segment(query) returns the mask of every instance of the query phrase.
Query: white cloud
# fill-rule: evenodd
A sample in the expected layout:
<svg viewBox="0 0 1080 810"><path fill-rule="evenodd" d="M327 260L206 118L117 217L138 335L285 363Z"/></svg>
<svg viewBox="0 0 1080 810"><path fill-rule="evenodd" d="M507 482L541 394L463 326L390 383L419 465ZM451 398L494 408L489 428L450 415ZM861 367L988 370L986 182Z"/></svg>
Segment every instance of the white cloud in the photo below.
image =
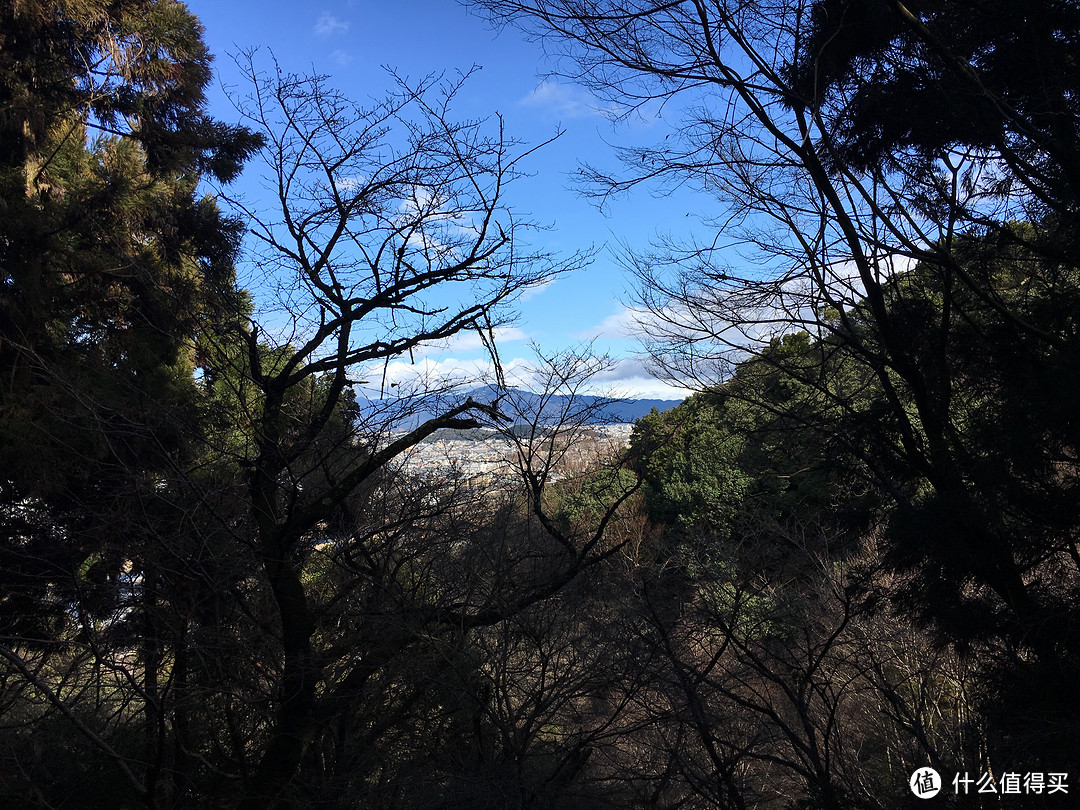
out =
<svg viewBox="0 0 1080 810"><path fill-rule="evenodd" d="M534 285L527 288L523 291L517 300L520 302L525 302L547 290L555 281L552 279L539 284Z"/></svg>
<svg viewBox="0 0 1080 810"><path fill-rule="evenodd" d="M679 401L690 395L691 391L685 388L675 386L666 381L656 378L650 371L647 364L649 360L644 356L633 356L620 359L610 366L599 372L593 379L593 391L608 396L642 399L662 399Z"/></svg>
<svg viewBox="0 0 1080 810"><path fill-rule="evenodd" d="M339 49L334 51L330 55L330 59L339 67L345 66L353 60L353 56L349 53Z"/></svg>
<svg viewBox="0 0 1080 810"><path fill-rule="evenodd" d="M465 390L496 382L496 371L490 360L477 359L418 357L415 362L395 360L385 365L372 366L364 370L364 378L368 383L359 391L364 396L374 398L413 395L420 392L453 389ZM689 390L674 386L651 375L642 356L620 359L597 373L581 393L622 398L681 400L690 394ZM502 369L505 381L509 387L538 391L542 389L546 374L536 360L517 357L503 362Z"/></svg>
<svg viewBox="0 0 1080 810"><path fill-rule="evenodd" d="M406 360L394 360L384 365L374 365L364 369L363 375L366 385L360 387L360 393L370 398L414 395L418 393L458 388L467 389L497 382L494 364L489 360L478 359L468 360L455 357L436 359L429 357L419 357L413 362ZM503 370L508 386L528 387L534 379L529 364L522 359L515 359L503 364Z"/></svg>
<svg viewBox="0 0 1080 810"><path fill-rule="evenodd" d="M313 31L319 36L325 37L345 33L349 30L350 24L347 20L343 20L328 12L323 12L317 20Z"/></svg>
<svg viewBox="0 0 1080 810"><path fill-rule="evenodd" d="M333 178L333 186L335 190L341 194L346 194L359 193L367 184L370 179L362 175L356 175L354 176L339 176Z"/></svg>
<svg viewBox="0 0 1080 810"><path fill-rule="evenodd" d="M582 340L592 340L597 338L620 339L640 337L642 324L652 317L650 313L639 308L625 307L623 309L607 317L600 323L574 335L575 339Z"/></svg>
<svg viewBox="0 0 1080 810"><path fill-rule="evenodd" d="M480 335L471 330L460 332L450 339L437 343L431 344L422 352L426 356L450 352L458 354L484 350L485 346ZM528 335L517 326L504 326L493 329L493 335L496 345L528 339Z"/></svg>
<svg viewBox="0 0 1080 810"><path fill-rule="evenodd" d="M398 214L395 224L400 231L407 234L406 241L408 247L432 257L452 258L464 243L466 250L474 244L480 232L471 215L465 211L454 208L446 197L423 185L415 184L410 189L409 195L398 202Z"/></svg>
<svg viewBox="0 0 1080 810"><path fill-rule="evenodd" d="M545 80L518 102L523 106L538 108L548 111L561 118L582 118L594 116L612 117L618 113L617 107L609 106L605 107L599 106L595 98L581 88L551 80Z"/></svg>

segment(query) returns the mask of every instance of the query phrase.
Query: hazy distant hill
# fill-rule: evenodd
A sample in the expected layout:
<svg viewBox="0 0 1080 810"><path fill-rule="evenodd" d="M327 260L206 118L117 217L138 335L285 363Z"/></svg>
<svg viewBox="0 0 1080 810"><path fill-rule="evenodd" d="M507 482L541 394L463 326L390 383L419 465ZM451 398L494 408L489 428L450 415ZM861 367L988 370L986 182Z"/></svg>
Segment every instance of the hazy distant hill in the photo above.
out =
<svg viewBox="0 0 1080 810"><path fill-rule="evenodd" d="M574 398L575 410L595 406L595 411L588 420L595 424L629 424L649 413L654 408L662 412L679 404L680 400L642 399L610 399L583 395ZM516 421L530 420L538 414L540 422L551 423L558 421L568 405L569 397L554 395L544 396L519 389L510 389L502 392L502 409ZM443 400L444 408L470 397L477 401L488 403L499 397L500 391L494 386L483 386L463 392L456 398ZM416 409L409 407L411 413L402 422L401 427L412 426L436 414L433 409ZM360 400L359 404L386 413L394 413L395 401L391 399L377 400ZM402 408L407 407L403 401Z"/></svg>
<svg viewBox="0 0 1080 810"><path fill-rule="evenodd" d="M675 407L681 401L652 399L617 399L580 395L573 399L578 408L597 406L597 412L593 421L606 424L617 423L632 423L655 408L662 411ZM513 401L518 409L531 416L539 412L542 421L554 421L564 412L569 399L565 396L544 396L519 389L510 389L504 393L504 399ZM463 397L471 396L475 400L487 402L496 398L500 392L495 386L484 386L465 393Z"/></svg>

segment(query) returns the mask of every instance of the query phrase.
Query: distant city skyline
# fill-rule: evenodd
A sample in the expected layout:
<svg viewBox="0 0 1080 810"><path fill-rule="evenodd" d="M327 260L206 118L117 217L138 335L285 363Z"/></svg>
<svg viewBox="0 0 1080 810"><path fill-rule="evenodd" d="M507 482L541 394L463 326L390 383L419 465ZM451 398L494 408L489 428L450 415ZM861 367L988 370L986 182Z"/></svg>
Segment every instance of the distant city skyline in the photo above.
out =
<svg viewBox="0 0 1080 810"><path fill-rule="evenodd" d="M613 128L612 112L580 87L543 76L554 66L538 44L526 41L515 29L493 32L485 21L451 0L389 4L373 2L333 2L305 8L277 0L218 3L196 0L187 4L205 26L205 39L214 54L217 79L210 95L212 113L226 121L238 118L222 87L243 95L242 76L232 57L256 47L268 61L271 51L286 72L327 74L330 84L358 102L381 98L393 85L383 66L415 80L433 73L478 70L466 83L454 111L460 119L502 116L507 136L535 146L562 130L562 136L530 157L524 168L532 174L510 189L509 203L548 229L531 236L532 245L566 255L579 250L598 250L590 267L526 294L517 307L519 320L496 333L509 384L526 385L535 345L548 354L591 343L594 351L611 355L617 361L596 380L617 396L680 399L689 393L650 377L633 331L632 281L619 264L617 253L625 247L644 248L655 235L687 236L697 223L695 216L703 198L686 192L663 198L651 197L644 188L630 198L612 201L602 213L572 185L582 161L613 168L617 165L611 145L647 144L662 139L667 127L659 109L648 109ZM465 333L449 343L381 366L380 380L404 381L416 375L449 376L475 382L489 367L479 338ZM264 195L254 163L234 188L252 200ZM247 278L257 297L260 290Z"/></svg>

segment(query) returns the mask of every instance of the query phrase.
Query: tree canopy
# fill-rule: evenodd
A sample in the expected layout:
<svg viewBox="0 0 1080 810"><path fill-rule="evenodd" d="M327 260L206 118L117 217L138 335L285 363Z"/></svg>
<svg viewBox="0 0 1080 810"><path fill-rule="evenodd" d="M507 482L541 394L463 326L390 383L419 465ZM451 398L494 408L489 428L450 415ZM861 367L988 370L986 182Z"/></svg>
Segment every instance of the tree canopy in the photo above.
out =
<svg viewBox="0 0 1080 810"><path fill-rule="evenodd" d="M623 174L585 169L598 199L649 183L691 183L716 198L715 231L690 244L665 243L625 258L636 274L655 365L677 379L726 393L753 367L770 368L786 385L813 392L782 407L879 490L884 563L904 581L893 602L959 645L984 644L986 687L999 696L1007 682L1025 696L998 714L1021 750L1076 750L1076 736L1050 720L1048 701L1075 718L1075 702L1060 690L1079 662L1072 625L1077 579L1073 477L1076 444L1071 415L1078 263L1075 248L1077 129L1075 45L1078 21L1072 4L1035 2L1019 10L990 2L861 0L730 3L480 2L501 23L517 24L564 55L567 73L604 98L631 110L658 99L682 115L660 145L622 148ZM777 352L774 341L803 330L816 359ZM758 407L775 408L767 392L757 393Z"/></svg>

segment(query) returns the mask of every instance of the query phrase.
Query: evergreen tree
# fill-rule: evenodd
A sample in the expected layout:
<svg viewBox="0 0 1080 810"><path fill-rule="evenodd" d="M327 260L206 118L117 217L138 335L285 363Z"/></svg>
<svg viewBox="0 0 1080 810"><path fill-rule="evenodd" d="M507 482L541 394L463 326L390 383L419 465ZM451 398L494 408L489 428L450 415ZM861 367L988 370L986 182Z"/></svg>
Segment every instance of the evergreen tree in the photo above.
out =
<svg viewBox="0 0 1080 810"><path fill-rule="evenodd" d="M114 806L136 796L152 807L172 790L162 766L163 685L167 639L178 631L163 608L184 535L185 496L175 488L176 473L197 456L201 417L194 378L194 343L205 324L234 308L233 265L240 228L196 189L204 171L228 180L260 140L244 129L219 124L202 111L210 61L197 20L179 2L8 3L0 11L0 268L0 522L4 596L0 602L4 665L30 692L48 698L39 710L26 703L6 743L20 753L41 751L25 768L43 767L57 774L50 791L57 802L84 791L84 806ZM56 673L62 670L84 687L106 688L110 671L129 678L102 705L61 694ZM57 730L45 748L24 747L35 727Z"/></svg>

